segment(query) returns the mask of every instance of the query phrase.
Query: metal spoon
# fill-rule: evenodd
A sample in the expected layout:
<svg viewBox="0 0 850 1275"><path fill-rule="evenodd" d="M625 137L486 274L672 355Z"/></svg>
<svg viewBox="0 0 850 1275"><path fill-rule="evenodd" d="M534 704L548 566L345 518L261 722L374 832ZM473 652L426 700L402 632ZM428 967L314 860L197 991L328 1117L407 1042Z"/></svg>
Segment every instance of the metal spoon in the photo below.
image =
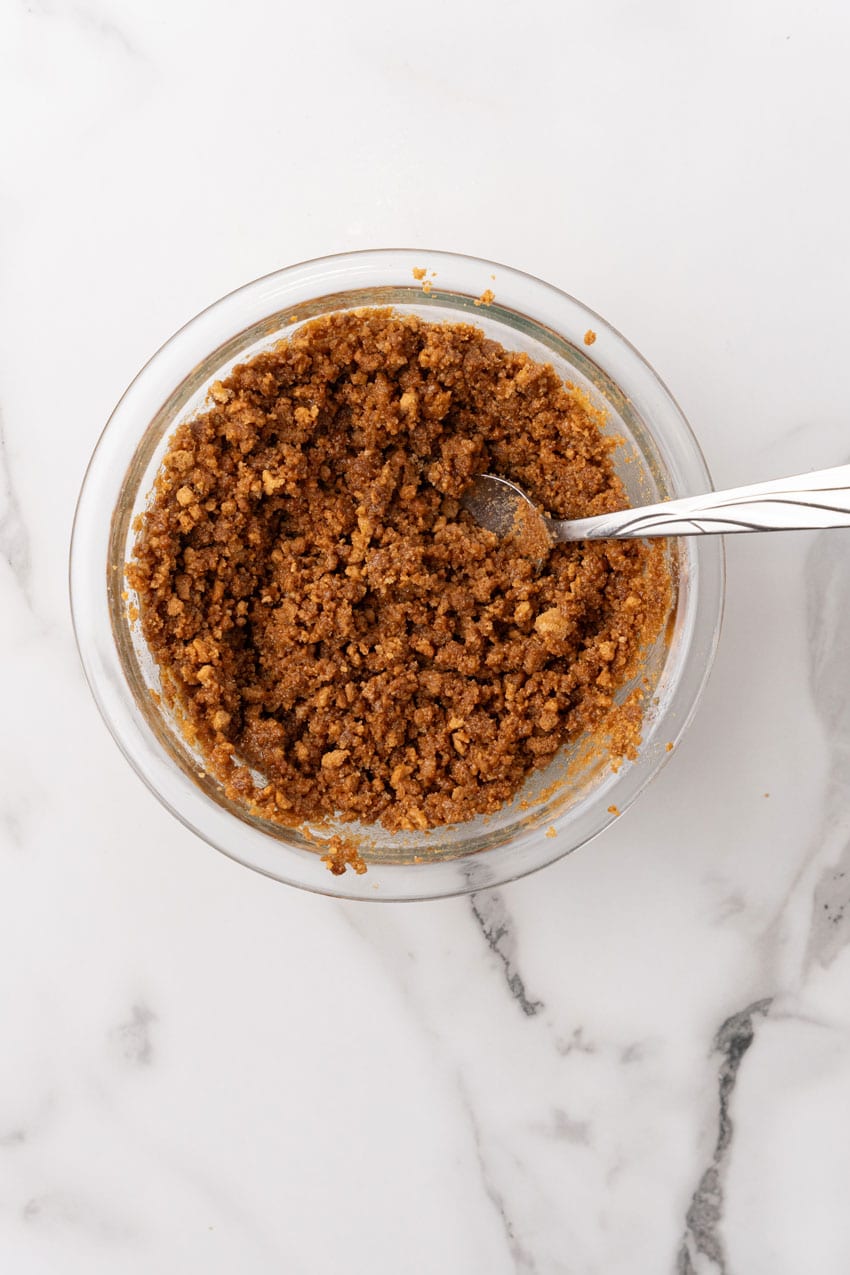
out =
<svg viewBox="0 0 850 1275"><path fill-rule="evenodd" d="M492 474L479 475L464 492L460 502L480 525L500 536L515 535L534 548L535 557L544 533L549 542L620 538L635 538L823 528L850 527L850 464L720 492L714 492L582 519L558 520L541 513L519 486Z"/></svg>

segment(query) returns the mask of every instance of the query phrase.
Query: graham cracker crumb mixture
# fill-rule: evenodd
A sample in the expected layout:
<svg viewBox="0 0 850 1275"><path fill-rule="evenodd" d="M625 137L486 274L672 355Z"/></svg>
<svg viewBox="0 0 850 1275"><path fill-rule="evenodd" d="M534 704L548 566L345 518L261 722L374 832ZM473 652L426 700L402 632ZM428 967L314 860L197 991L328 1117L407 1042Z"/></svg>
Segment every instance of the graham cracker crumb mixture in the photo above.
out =
<svg viewBox="0 0 850 1275"><path fill-rule="evenodd" d="M355 845L335 834L327 844L327 853L321 856L321 860L333 875L343 875L349 865L357 875L363 875L367 870L367 866Z"/></svg>
<svg viewBox="0 0 850 1275"><path fill-rule="evenodd" d="M564 742L610 723L615 693L635 668L643 645L658 634L669 606L670 583L662 544L621 541L558 544L540 565L474 523L458 499L475 474L488 470L514 480L555 517L583 517L625 507L599 414L579 391L564 385L552 368L505 349L471 325L430 323L386 310L360 310L316 319L213 386L208 410L175 430L142 522L126 577L138 595L143 633L160 668L165 700L178 707L210 773L222 780L230 796L278 823L294 825L331 816L402 829L425 829L497 810L535 768L545 766ZM617 712L616 753L632 755L639 740L640 712ZM342 841L327 853L331 870L360 869ZM249 767L265 778L257 787Z"/></svg>
<svg viewBox="0 0 850 1275"><path fill-rule="evenodd" d="M537 561L542 561L550 552L553 542L542 516L523 501L518 501L514 509L512 525L506 536L515 552Z"/></svg>
<svg viewBox="0 0 850 1275"><path fill-rule="evenodd" d="M495 294L492 289L487 288L474 302L474 306L490 306L495 299Z"/></svg>

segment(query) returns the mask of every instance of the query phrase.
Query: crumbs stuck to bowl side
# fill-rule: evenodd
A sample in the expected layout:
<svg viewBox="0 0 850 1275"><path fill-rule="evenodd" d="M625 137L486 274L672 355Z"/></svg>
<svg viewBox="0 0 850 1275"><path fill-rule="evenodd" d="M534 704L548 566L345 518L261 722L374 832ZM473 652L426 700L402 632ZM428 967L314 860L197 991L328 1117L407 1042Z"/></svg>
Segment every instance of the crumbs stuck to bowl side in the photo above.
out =
<svg viewBox="0 0 850 1275"><path fill-rule="evenodd" d="M80 653L94 696L119 746L151 789L189 828L238 861L279 880L324 893L356 898L405 899L437 897L496 885L548 864L590 839L626 808L659 769L693 713L711 663L719 629L723 589L722 543L713 537L668 541L669 564L677 586L663 634L648 648L640 675L646 690L639 756L613 773L598 740L583 739L562 751L548 769L533 773L513 801L491 815L422 832L388 833L378 827L328 823L295 829L281 827L229 799L160 695L159 671L128 606L124 569L132 550L135 520L144 510L174 427L201 411L211 386L231 370L320 315L366 307L389 307L436 322L472 322L507 349L524 351L585 392L606 413L606 430L620 441L613 458L631 504L646 503L709 488L710 478L695 440L672 397L637 352L598 316L553 287L509 268L452 254L383 250L321 259L279 271L224 297L185 326L153 357L128 389L106 427L87 472L76 516L71 559L72 608ZM350 840L354 835L369 871L333 876L321 860L321 846L334 836ZM583 338L590 328L597 334L591 355Z"/></svg>

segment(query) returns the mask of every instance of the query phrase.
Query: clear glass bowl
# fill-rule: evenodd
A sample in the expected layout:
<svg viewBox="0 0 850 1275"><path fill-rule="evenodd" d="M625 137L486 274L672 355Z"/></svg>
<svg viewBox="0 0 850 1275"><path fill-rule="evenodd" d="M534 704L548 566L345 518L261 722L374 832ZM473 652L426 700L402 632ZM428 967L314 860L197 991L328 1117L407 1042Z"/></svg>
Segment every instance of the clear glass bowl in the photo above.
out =
<svg viewBox="0 0 850 1275"><path fill-rule="evenodd" d="M155 702L158 673L137 628L127 620L124 568L133 540L132 521L143 510L173 427L202 408L211 383L314 316L355 307L388 306L432 320L472 321L507 348L526 351L587 391L607 413L609 431L623 440L613 457L633 505L707 490L712 486L704 459L680 409L652 369L623 337L581 303L538 279L495 263L447 253L389 249L332 256L290 267L253 282L214 303L175 334L144 367L117 405L101 437L86 474L76 514L71 553L71 601L77 641L86 675L101 712L120 748L149 788L187 827L239 862L283 882L345 898L402 900L445 896L505 883L555 861L600 832L631 804L660 768L694 712L712 662L720 625L724 580L722 539L715 537L670 540L668 553L677 589L665 633L648 653L641 674L649 683L639 756L614 773L583 740L563 751L548 769L532 776L515 800L495 815L424 833L389 834L378 828L363 829L368 872L333 877L303 834L265 822L230 802L186 743L169 713ZM475 304L487 288L496 294L492 305ZM427 289L413 277L414 268L427 270ZM588 329L596 334L595 343L584 344Z"/></svg>

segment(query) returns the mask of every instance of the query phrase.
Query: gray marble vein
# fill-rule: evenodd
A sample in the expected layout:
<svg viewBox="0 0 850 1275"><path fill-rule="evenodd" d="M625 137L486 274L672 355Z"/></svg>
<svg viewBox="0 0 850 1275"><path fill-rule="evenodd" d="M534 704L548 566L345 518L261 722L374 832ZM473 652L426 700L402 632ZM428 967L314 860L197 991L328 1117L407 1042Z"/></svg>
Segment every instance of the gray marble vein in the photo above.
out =
<svg viewBox="0 0 850 1275"><path fill-rule="evenodd" d="M850 564L845 541L832 531L816 537L809 552L806 570L809 673L812 698L830 747L830 764L823 804L823 820L817 848L826 850L831 861L823 868L814 888L806 959L828 965L850 941L850 745L850 595Z"/></svg>
<svg viewBox="0 0 850 1275"><path fill-rule="evenodd" d="M813 899L813 914L809 933L807 958L829 966L850 941L850 840L844 842L838 863L825 869L816 884Z"/></svg>
<svg viewBox="0 0 850 1275"><path fill-rule="evenodd" d="M714 1051L720 1055L719 1082L718 1132L711 1162L702 1175L687 1210L685 1231L677 1257L676 1275L694 1275L707 1269L704 1263L698 1264L700 1257L704 1257L718 1275L727 1275L728 1268L725 1248L720 1232L723 1210L723 1181L727 1158L734 1134L730 1106L741 1062L752 1044L755 1032L753 1019L767 1014L773 998L762 998L725 1020L715 1036Z"/></svg>
<svg viewBox="0 0 850 1275"><path fill-rule="evenodd" d="M39 1229L57 1238L64 1237L73 1232L84 1232L101 1242L122 1247L136 1239L138 1234L137 1226L127 1218L118 1216L108 1210L102 1201L88 1197L76 1191L51 1190L29 1198L20 1209L20 1218L27 1226Z"/></svg>
<svg viewBox="0 0 850 1275"><path fill-rule="evenodd" d="M475 1152L483 1189L497 1216L517 1275L527 1272L531 1275L539 1269L534 1254L526 1247L518 1236L504 1197L494 1180L483 1147L481 1128L474 1107L461 1076L458 1075L458 1090L473 1137Z"/></svg>
<svg viewBox="0 0 850 1275"><path fill-rule="evenodd" d="M26 601L30 605L31 559L30 535L19 498L13 482L2 415L0 415L0 557L8 566Z"/></svg>
<svg viewBox="0 0 850 1275"><path fill-rule="evenodd" d="M846 674L850 664L850 626L846 625L850 607L850 565L842 532L824 531L813 538L806 560L805 573L806 590L807 668L810 694L829 752L822 800L812 821L812 830L804 856L788 885L765 936L766 945L775 947L784 941L784 925L787 911L804 881L812 899L805 940L805 968L815 963L828 966L850 942L850 680Z"/></svg>
<svg viewBox="0 0 850 1275"><path fill-rule="evenodd" d="M31 1109L23 1114L19 1112L13 1120L0 1125L0 1150L12 1153L24 1147L31 1148L51 1125L60 1105L56 1094L51 1091L32 1104Z"/></svg>
<svg viewBox="0 0 850 1275"><path fill-rule="evenodd" d="M850 608L850 560L845 539L832 531L826 531L814 538L808 554L805 572L807 600L807 631L810 658L809 669L811 692L817 712L830 736L844 754L850 752L850 680L846 675L850 658L850 625L846 622Z"/></svg>
<svg viewBox="0 0 850 1275"><path fill-rule="evenodd" d="M560 1056L567 1057L573 1053L592 1054L597 1053L597 1046L584 1038L584 1029L580 1026L573 1030L569 1037L556 1037L555 1046ZM629 1059L622 1059L628 1062Z"/></svg>
<svg viewBox="0 0 850 1275"><path fill-rule="evenodd" d="M517 944L511 918L500 891L471 894L470 902L473 915L490 949L501 963L508 988L524 1014L529 1017L536 1015L544 1006L543 1002L529 995L522 977L516 965Z"/></svg>
<svg viewBox="0 0 850 1275"><path fill-rule="evenodd" d="M0 1133L0 1149L6 1149L21 1146L29 1141L29 1132L24 1126L17 1126Z"/></svg>
<svg viewBox="0 0 850 1275"><path fill-rule="evenodd" d="M588 1121L578 1120L572 1117L560 1107L554 1107L550 1124L537 1126L543 1134L557 1141L565 1142L574 1145L589 1146L591 1139L591 1126Z"/></svg>
<svg viewBox="0 0 850 1275"><path fill-rule="evenodd" d="M0 843L17 849L23 846L24 840L24 835L22 823L20 816L16 811L10 808L0 808Z"/></svg>
<svg viewBox="0 0 850 1275"><path fill-rule="evenodd" d="M239 1233L242 1261L239 1271L287 1272L297 1270L296 1258L276 1231L273 1220L252 1202L251 1193L234 1190L225 1182L215 1166L203 1163L194 1155L158 1144L155 1151L157 1163L176 1182L181 1182L189 1189L190 1197L202 1203L206 1216L223 1228L231 1227Z"/></svg>
<svg viewBox="0 0 850 1275"><path fill-rule="evenodd" d="M131 42L123 28L116 23L113 12L104 13L94 6L81 3L77 0L73 3L64 2L58 3L54 0L25 0L24 6L29 15L50 19L63 19L84 33L89 32L114 45L132 58L139 58L141 54L135 45Z"/></svg>
<svg viewBox="0 0 850 1275"><path fill-rule="evenodd" d="M152 1028L158 1017L144 1002L139 1001L133 1004L129 1017L110 1031L110 1040L113 1050L124 1063L132 1067L146 1067L152 1063L154 1055L152 1037Z"/></svg>

